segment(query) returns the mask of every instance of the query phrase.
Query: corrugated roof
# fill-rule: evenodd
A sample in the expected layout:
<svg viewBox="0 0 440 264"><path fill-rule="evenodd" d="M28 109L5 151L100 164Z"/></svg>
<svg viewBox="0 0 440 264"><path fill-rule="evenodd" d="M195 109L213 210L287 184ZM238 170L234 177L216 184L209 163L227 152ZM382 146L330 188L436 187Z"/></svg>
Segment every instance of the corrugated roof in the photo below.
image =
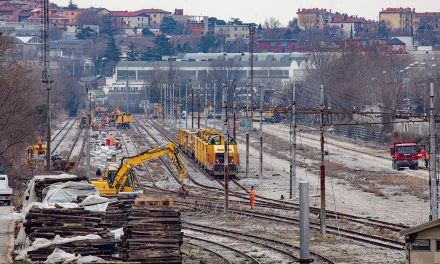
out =
<svg viewBox="0 0 440 264"><path fill-rule="evenodd" d="M118 17L134 17L139 16L150 13L157 13L170 14L172 13L161 9L140 9L142 10L130 11L111 11L110 14L111 16Z"/></svg>
<svg viewBox="0 0 440 264"><path fill-rule="evenodd" d="M117 68L134 67L153 67L163 68L170 67L171 63L167 61L120 61L116 66ZM290 67L293 61L302 61L299 59L294 59L290 60L285 60L255 61L253 66L257 68L262 67L268 68L273 67ZM172 63L173 67L181 67L188 68L195 67L193 68L206 67L215 67L213 61L173 61ZM237 62L235 61L229 66L234 67L249 67L249 61L241 61ZM224 67L223 65L218 67Z"/></svg>
<svg viewBox="0 0 440 264"><path fill-rule="evenodd" d="M401 231L400 230L400 235L403 236L407 236L413 234L436 227L440 225L440 219L438 219L433 221L432 221L416 226L405 229Z"/></svg>

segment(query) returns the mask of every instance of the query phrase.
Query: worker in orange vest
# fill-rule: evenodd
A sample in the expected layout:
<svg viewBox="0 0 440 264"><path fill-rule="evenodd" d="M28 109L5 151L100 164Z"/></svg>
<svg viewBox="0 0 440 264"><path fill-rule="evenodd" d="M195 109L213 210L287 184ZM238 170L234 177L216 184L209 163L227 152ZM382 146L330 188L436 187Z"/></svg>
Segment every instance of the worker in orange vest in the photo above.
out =
<svg viewBox="0 0 440 264"><path fill-rule="evenodd" d="M250 192L250 205L251 209L254 209L255 201L256 191L254 187L255 186L252 186Z"/></svg>
<svg viewBox="0 0 440 264"><path fill-rule="evenodd" d="M429 162L430 156L428 152L426 152L424 162L425 160L425 167L428 168L429 164Z"/></svg>
<svg viewBox="0 0 440 264"><path fill-rule="evenodd" d="M107 140L107 145L111 146L112 144L113 146L113 138L112 134L110 134Z"/></svg>

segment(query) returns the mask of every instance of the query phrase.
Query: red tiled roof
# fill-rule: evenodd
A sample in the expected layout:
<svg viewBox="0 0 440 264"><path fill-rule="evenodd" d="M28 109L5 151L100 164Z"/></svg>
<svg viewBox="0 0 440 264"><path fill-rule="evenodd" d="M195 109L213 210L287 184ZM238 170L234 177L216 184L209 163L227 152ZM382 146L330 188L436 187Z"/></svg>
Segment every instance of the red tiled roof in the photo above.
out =
<svg viewBox="0 0 440 264"><path fill-rule="evenodd" d="M140 9L142 10L132 11L111 11L111 16L118 17L134 17L139 16L145 13L156 13L171 14L171 12L166 11L159 9Z"/></svg>
<svg viewBox="0 0 440 264"><path fill-rule="evenodd" d="M297 14L314 13L326 13L328 12L327 9L309 8L311 9L304 8L302 10L298 9L298 10Z"/></svg>
<svg viewBox="0 0 440 264"><path fill-rule="evenodd" d="M394 13L411 12L412 10L412 9L408 7L409 8L405 8L399 7L401 8L388 8L379 12L380 13Z"/></svg>
<svg viewBox="0 0 440 264"><path fill-rule="evenodd" d="M422 13L416 13L416 17L436 17L440 16L440 12L426 12Z"/></svg>
<svg viewBox="0 0 440 264"><path fill-rule="evenodd" d="M342 17L338 16L340 17L335 17L332 19L332 23L360 23L365 22L367 21L363 18L351 17Z"/></svg>

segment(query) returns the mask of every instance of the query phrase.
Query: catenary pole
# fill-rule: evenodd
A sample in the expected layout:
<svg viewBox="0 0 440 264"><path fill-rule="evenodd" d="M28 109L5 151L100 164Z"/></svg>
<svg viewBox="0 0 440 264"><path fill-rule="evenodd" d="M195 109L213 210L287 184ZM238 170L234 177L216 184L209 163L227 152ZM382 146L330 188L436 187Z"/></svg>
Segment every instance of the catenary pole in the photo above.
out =
<svg viewBox="0 0 440 264"><path fill-rule="evenodd" d="M320 176L320 188L321 186L320 193L321 199L320 222L320 232L323 236L326 232L326 210L325 183L325 167L324 158L325 154L324 145L324 112L325 108L324 103L324 87L322 84L320 87L320 97L321 101L320 110L320 147L321 153Z"/></svg>
<svg viewBox="0 0 440 264"><path fill-rule="evenodd" d="M262 85L260 88L260 139L259 137L260 145L260 168L259 179L259 183L260 189L263 185L263 108L264 92L264 88Z"/></svg>
<svg viewBox="0 0 440 264"><path fill-rule="evenodd" d="M435 104L434 97L435 95L434 84L432 81L430 84L430 155L429 164L430 186L430 193L431 197L430 198L431 216L431 220L438 220L438 204L437 195L438 189L437 190L436 168L437 163L436 150L436 128L434 110L434 102Z"/></svg>
<svg viewBox="0 0 440 264"><path fill-rule="evenodd" d="M296 185L297 187L296 181L297 183L296 176L296 84L292 84L292 100L291 127L290 125L291 131L291 162L290 193L290 199L296 198Z"/></svg>
<svg viewBox="0 0 440 264"><path fill-rule="evenodd" d="M223 127L224 143L224 186L225 195L224 208L224 213L228 213L229 203L229 196L228 198L229 192L229 169L228 152L229 130L228 119L227 98L227 88L226 83L223 88L223 107L224 123Z"/></svg>

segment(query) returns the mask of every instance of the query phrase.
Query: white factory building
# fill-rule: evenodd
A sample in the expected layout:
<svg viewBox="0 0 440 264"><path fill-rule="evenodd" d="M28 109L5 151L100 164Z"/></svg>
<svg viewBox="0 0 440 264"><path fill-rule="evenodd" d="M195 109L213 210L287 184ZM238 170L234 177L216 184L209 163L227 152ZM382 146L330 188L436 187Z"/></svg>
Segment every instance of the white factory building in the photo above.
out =
<svg viewBox="0 0 440 264"><path fill-rule="evenodd" d="M251 74L250 59L250 53L186 53L171 57L163 57L163 61L121 61L116 65L114 76L107 78L104 89L107 93L110 91L124 91L128 85L129 91L139 91L144 89L150 83L155 80L167 80L170 69L182 80L190 80L194 83L210 81L220 74L225 75L238 80L239 82L246 83ZM283 82L294 81L300 77L309 64L309 54L305 53L255 53L253 63L254 83L258 84L259 81L269 80L279 80Z"/></svg>

